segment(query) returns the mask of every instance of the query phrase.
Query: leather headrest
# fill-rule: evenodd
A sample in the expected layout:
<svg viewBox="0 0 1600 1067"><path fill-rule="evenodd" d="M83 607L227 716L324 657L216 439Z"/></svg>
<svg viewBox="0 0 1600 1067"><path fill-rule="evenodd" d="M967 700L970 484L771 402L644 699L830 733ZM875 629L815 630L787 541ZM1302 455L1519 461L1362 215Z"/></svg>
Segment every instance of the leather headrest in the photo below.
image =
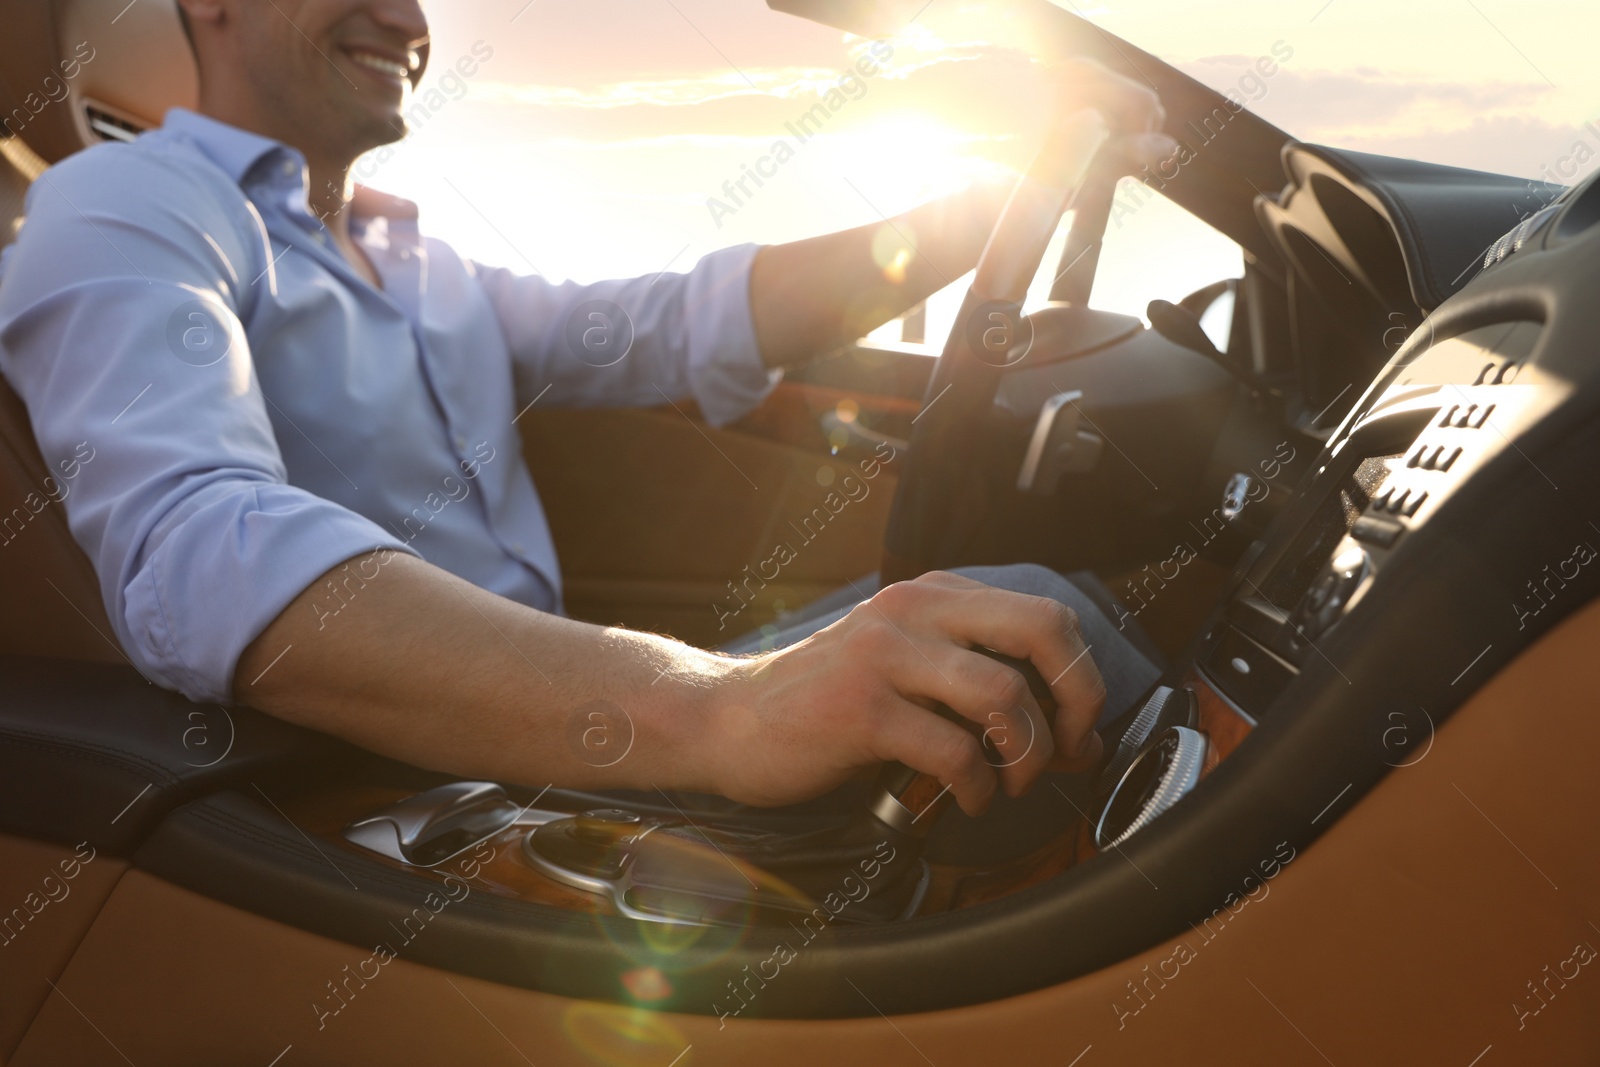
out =
<svg viewBox="0 0 1600 1067"><path fill-rule="evenodd" d="M134 130L158 125L169 106L194 106L197 98L197 72L177 16L175 0L36 0L17 0L6 13L7 31L0 39L0 102L8 130L50 163L102 139L91 127L91 121Z"/></svg>
<svg viewBox="0 0 1600 1067"><path fill-rule="evenodd" d="M129 7L127 0L56 0L59 57L65 60L75 57L75 48L93 49L94 59L83 63L74 87L81 101L106 106L152 126L159 125L166 111L173 106L195 107L198 99L198 75L191 50L181 28L175 0L141 0Z"/></svg>

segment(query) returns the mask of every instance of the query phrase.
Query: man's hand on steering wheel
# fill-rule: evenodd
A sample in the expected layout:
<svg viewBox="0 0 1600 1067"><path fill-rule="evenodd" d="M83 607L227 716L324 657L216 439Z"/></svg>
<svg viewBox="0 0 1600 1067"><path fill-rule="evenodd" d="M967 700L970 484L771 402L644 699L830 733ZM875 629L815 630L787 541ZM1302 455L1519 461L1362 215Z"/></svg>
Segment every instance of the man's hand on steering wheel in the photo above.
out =
<svg viewBox="0 0 1600 1067"><path fill-rule="evenodd" d="M1109 70L1094 60L1076 57L1053 64L1047 69L1052 101L1044 151L1069 139L1067 132L1080 113L1091 109L1099 114L1110 135L1100 154L1118 168L1117 174L1130 174L1145 166L1152 166L1170 157L1177 149L1177 143L1161 131L1167 115L1154 88Z"/></svg>

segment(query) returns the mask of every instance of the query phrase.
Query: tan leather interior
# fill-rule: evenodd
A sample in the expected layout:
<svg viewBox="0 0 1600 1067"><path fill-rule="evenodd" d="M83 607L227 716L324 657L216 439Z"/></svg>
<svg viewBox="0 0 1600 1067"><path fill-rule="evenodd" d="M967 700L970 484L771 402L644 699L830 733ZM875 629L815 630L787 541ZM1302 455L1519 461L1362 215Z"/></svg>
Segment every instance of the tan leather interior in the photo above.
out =
<svg viewBox="0 0 1600 1067"><path fill-rule="evenodd" d="M1252 897L1219 900L1212 921L1121 964L1050 989L964 1009L898 1018L764 1022L639 1011L503 987L396 959L320 1026L314 1006L369 953L208 900L104 856L81 868L67 896L39 908L45 880L73 850L0 835L0 928L17 907L31 915L0 935L0 1065L153 1064L535 1063L549 1065L860 1064L1149 1064L1175 1058L1194 1064L1590 1064L1600 1060L1600 976L1562 968L1600 940L1600 855L1589 845L1600 793L1590 754L1600 748L1593 696L1600 684L1600 604L1591 604L1500 673L1440 729L1423 756L1392 774ZM728 588L813 510L850 465L838 459L736 430L714 431L669 410L622 412L533 411L523 422L526 453L551 517L574 615L716 641L874 568L894 477L884 472L724 628L713 604L733 605ZM168 0L24 0L7 8L0 46L0 112L22 126L0 142L0 245L12 239L26 186L46 166L91 141L85 103L116 119L156 123L168 105L192 101L194 76ZM90 565L68 534L61 505L30 506L47 473L19 399L0 379L0 602L0 652L120 661ZM95 48L65 100L34 108L28 98L80 40Z"/></svg>
<svg viewBox="0 0 1600 1067"><path fill-rule="evenodd" d="M823 1021L750 1021L645 1013L507 988L395 960L319 1029L312 1003L369 953L219 905L135 870L124 875L51 996L12 1061L12 1067L61 1064L269 1062L291 1045L294 1064L538 1063L539 1067L604 1064L787 1065L936 1063L939 1067L1004 1064L1153 1064L1174 1058L1196 1065L1495 1064L1588 1065L1600 1058L1600 978L1573 961L1600 946L1600 853L1589 846L1600 791L1591 756L1600 746L1592 695L1600 685L1600 603L1590 604L1487 683L1439 730L1425 753L1391 775L1259 889L1245 886L1194 932L1085 978L1005 1001L927 1015Z"/></svg>
<svg viewBox="0 0 1600 1067"><path fill-rule="evenodd" d="M547 508L562 565L569 613L595 622L670 633L688 642L714 646L771 621L780 605L790 610L876 570L896 476L886 468L866 480L855 461L764 440L736 430L715 430L668 408L643 411L547 411L531 413L523 420L524 453ZM779 543L792 547L794 559L783 567L768 563ZM850 475L854 500L838 492ZM835 512L824 507L832 491Z"/></svg>
<svg viewBox="0 0 1600 1067"><path fill-rule="evenodd" d="M175 0L141 0L131 5L124 0L26 0L6 6L6 35L0 39L0 110L10 134L19 137L46 162L53 163L101 139L90 127L89 108L139 127L157 126L169 106L193 106L197 96L197 74L177 17Z"/></svg>
<svg viewBox="0 0 1600 1067"><path fill-rule="evenodd" d="M51 993L50 983L59 979L72 955L128 864L123 861L85 851L0 834L0 1064L15 1050L31 1020Z"/></svg>
<svg viewBox="0 0 1600 1067"><path fill-rule="evenodd" d="M94 50L94 60L83 64L73 88L81 106L75 110L75 118L81 121L88 106L145 126L158 125L170 106L194 107L198 97L198 77L191 50L183 37L174 0L142 0L130 7L125 0L70 0L56 3L58 46L68 55L82 42ZM85 143L92 143L93 135L85 123L78 128Z"/></svg>
<svg viewBox="0 0 1600 1067"><path fill-rule="evenodd" d="M25 406L4 379L0 377L0 601L26 608L0 613L0 652L96 661L122 661L122 654L110 627L92 565L71 536L61 504L51 499L45 479L52 473L36 446ZM0 139L0 247L10 242L21 222L24 196L28 186L47 165L21 138Z"/></svg>
<svg viewBox="0 0 1600 1067"><path fill-rule="evenodd" d="M13 241L23 221L23 198L29 185L48 165L100 139L89 127L88 108L145 126L156 124L168 106L194 103L196 89L194 67L171 0L146 0L134 5L105 0L10 4L6 13L7 32L0 40L0 115L10 136L0 139L0 248ZM45 481L50 472L35 443L25 407L7 383L0 378L0 601L24 608L0 614L0 653L46 656L72 660L125 661L106 614L92 565L70 536L61 504L50 500Z"/></svg>

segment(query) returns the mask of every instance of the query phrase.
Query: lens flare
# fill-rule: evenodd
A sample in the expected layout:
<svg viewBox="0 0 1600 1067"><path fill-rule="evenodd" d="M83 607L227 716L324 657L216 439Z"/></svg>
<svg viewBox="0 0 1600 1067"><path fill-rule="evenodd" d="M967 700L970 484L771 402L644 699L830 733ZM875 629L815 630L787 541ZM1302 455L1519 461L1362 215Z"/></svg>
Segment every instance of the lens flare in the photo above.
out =
<svg viewBox="0 0 1600 1067"><path fill-rule="evenodd" d="M913 256L914 234L910 232L910 227L902 224L899 228L886 223L874 234L871 251L873 259L887 280L896 285L903 284L907 268Z"/></svg>
<svg viewBox="0 0 1600 1067"><path fill-rule="evenodd" d="M594 1003L576 1003L565 1012L564 1029L571 1042L594 1062L609 1067L658 1067L684 1052L688 1043L679 1030L663 1017L644 1009ZM692 1061L692 1053L678 1062L678 1067L684 1067Z"/></svg>
<svg viewBox="0 0 1600 1067"><path fill-rule="evenodd" d="M623 973L620 977L622 984L634 1000L644 1003L652 1003L667 999L673 993L673 986L669 979L655 966L637 968Z"/></svg>

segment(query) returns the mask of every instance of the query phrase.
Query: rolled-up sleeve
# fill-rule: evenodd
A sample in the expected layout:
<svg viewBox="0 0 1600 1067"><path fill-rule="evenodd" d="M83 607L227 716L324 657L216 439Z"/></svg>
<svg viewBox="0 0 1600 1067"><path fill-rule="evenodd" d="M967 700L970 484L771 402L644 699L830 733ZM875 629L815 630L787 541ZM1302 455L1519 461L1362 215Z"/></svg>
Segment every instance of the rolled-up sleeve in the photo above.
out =
<svg viewBox="0 0 1600 1067"><path fill-rule="evenodd" d="M341 506L289 485L240 318L255 287L275 284L258 219L220 170L213 176L118 145L82 153L47 172L29 191L26 225L0 268L0 368L26 402L41 451L54 472L73 535L95 565L108 613L126 653L149 678L199 701L230 701L238 656L286 606L330 567L374 549L411 550L381 527Z"/></svg>
<svg viewBox="0 0 1600 1067"><path fill-rule="evenodd" d="M762 400L782 375L763 366L751 315L749 294L750 272L758 245L739 245L708 254L690 271L587 284L557 283L500 268L472 265L497 315L511 353L518 394L531 400L548 390L548 403L565 406L627 406L656 404L692 397L707 420L716 426L739 418Z"/></svg>

